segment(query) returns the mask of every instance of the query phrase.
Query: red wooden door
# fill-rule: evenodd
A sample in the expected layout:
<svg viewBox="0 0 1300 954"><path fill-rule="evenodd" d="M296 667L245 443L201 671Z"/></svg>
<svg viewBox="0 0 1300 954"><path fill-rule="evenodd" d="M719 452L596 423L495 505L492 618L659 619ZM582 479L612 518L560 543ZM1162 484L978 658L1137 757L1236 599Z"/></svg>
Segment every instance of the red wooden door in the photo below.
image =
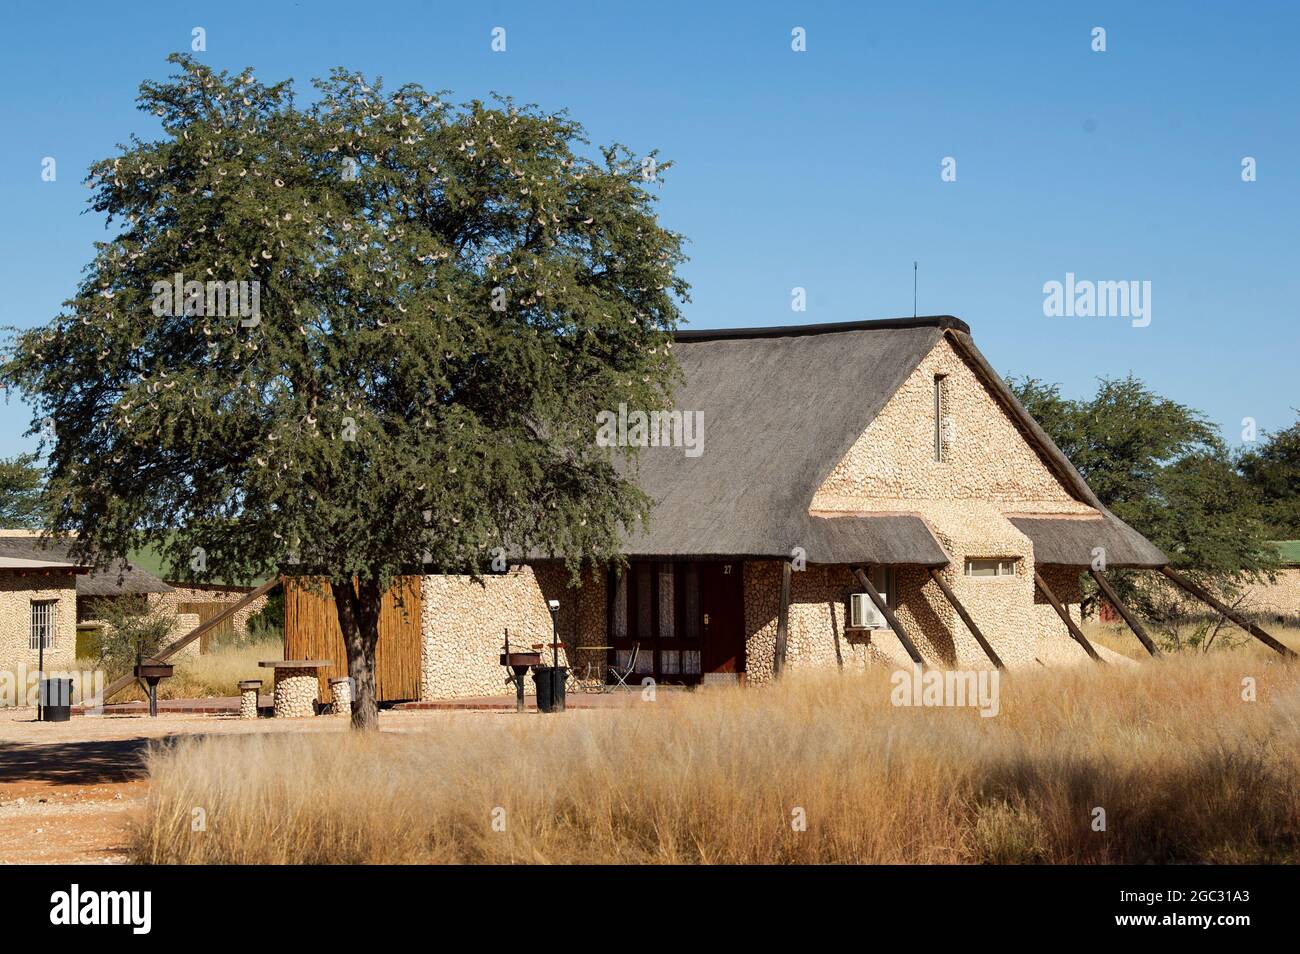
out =
<svg viewBox="0 0 1300 954"><path fill-rule="evenodd" d="M704 673L741 673L745 671L745 651L743 605L743 562L700 562L700 591L702 647L702 668Z"/></svg>

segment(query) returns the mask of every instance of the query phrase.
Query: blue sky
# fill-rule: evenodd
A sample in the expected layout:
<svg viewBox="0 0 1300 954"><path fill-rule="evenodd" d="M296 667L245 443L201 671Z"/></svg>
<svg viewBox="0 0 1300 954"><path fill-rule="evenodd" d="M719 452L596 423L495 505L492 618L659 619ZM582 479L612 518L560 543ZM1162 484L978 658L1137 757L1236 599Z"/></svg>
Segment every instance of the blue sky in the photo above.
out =
<svg viewBox="0 0 1300 954"><path fill-rule="evenodd" d="M222 69L253 65L264 82L293 77L301 89L336 65L474 98L496 90L550 109L567 107L596 143L617 140L640 152L656 147L674 163L660 192L662 221L689 238L690 326L713 327L833 321L912 314L912 262L920 261L919 312L961 316L996 369L1061 383L1071 397L1089 394L1097 378L1134 372L1158 392L1203 410L1236 443L1244 416L1277 430L1296 420L1300 226L1300 5L1281 3L856 3L634 4L263 2L20 5L0 13L0 210L0 325L44 324L70 294L104 224L86 209L85 168L134 134L151 138L157 126L134 105L138 82L167 75L166 54L189 49L193 26L207 30L205 62ZM1151 281L1151 323L1140 329L1124 318L1045 317L1043 285L1069 272L1082 279ZM14 399L0 410L0 456L31 448L26 407ZM1242 182L1240 163L1248 155L1257 161L1257 181ZM807 311L791 312L791 288L807 289ZM791 29L806 29L807 52L791 51ZM1092 52L1091 30L1105 27L1107 52ZM495 26L506 28L506 52L489 49ZM57 181L40 179L45 156L57 159ZM956 159L957 181L940 180L944 157Z"/></svg>

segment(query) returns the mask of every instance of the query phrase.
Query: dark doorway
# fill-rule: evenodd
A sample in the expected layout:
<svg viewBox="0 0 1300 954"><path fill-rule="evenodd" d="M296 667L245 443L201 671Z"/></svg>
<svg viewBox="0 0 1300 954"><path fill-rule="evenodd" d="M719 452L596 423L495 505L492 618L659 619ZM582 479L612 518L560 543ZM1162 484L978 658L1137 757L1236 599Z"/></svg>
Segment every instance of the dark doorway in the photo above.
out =
<svg viewBox="0 0 1300 954"><path fill-rule="evenodd" d="M701 625L703 636L703 672L708 673L741 673L745 671L745 652L743 606L743 564L739 561L727 563L700 563Z"/></svg>
<svg viewBox="0 0 1300 954"><path fill-rule="evenodd" d="M637 650L636 680L651 676L658 682L697 684L707 673L740 673L745 671L742 562L703 562L633 561L624 572L609 574L609 627L612 662L621 667L628 665Z"/></svg>

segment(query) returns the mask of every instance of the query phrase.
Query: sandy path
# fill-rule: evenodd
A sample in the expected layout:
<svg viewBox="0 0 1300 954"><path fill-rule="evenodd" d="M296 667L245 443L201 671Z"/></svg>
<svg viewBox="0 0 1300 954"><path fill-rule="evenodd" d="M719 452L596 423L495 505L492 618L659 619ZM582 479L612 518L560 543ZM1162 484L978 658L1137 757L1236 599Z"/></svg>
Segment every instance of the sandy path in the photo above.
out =
<svg viewBox="0 0 1300 954"><path fill-rule="evenodd" d="M243 721L229 717L192 715L77 717L66 723L37 723L33 709L1 709L0 714L0 864L61 863L124 863L131 819L142 810L148 787L141 759L152 740L191 734L235 734L281 732L347 732L347 721L327 718ZM380 716L381 731L430 731L446 721L466 718L511 719L514 713L414 711L406 712L384 711Z"/></svg>

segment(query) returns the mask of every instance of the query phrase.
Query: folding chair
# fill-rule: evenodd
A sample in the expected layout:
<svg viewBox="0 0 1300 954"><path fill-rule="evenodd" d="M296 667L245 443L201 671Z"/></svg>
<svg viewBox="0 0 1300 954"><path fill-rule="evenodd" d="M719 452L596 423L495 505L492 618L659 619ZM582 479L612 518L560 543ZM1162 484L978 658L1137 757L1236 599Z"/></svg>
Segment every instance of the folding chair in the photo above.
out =
<svg viewBox="0 0 1300 954"><path fill-rule="evenodd" d="M604 692L604 680L596 663L589 660L585 662L579 662L579 653L589 647L577 647L561 640L569 665L569 670L566 685L570 692Z"/></svg>
<svg viewBox="0 0 1300 954"><path fill-rule="evenodd" d="M626 680L636 672L640 649L639 643L634 643L627 667L609 666L608 671L615 681L611 690L621 687L626 691L632 691Z"/></svg>

